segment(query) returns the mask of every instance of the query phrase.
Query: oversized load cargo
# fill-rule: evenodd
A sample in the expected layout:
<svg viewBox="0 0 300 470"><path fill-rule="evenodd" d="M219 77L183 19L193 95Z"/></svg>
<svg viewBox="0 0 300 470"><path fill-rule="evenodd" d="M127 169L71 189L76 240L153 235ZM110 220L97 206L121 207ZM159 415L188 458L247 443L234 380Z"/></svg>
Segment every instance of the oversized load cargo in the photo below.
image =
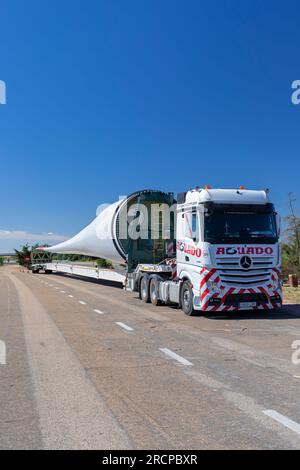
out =
<svg viewBox="0 0 300 470"><path fill-rule="evenodd" d="M142 301L156 305L160 303L177 305L181 307L186 315L191 315L196 311L226 312L244 310L269 310L282 308L281 270L281 260L279 240L280 232L280 218L269 198L269 190L248 190L243 187L228 189L214 189L207 185L177 195L177 204L172 193L149 190L139 191L107 207L91 224L70 240L50 248L50 252L67 253L77 253L108 258L117 262L127 261L127 269L123 272L125 289L138 292ZM36 266L32 269L59 272L69 272L67 268L60 268L53 265ZM97 272L94 277L106 279L105 274ZM176 223L176 253L175 248L175 219Z"/></svg>
<svg viewBox="0 0 300 470"><path fill-rule="evenodd" d="M174 239L174 226L176 203L173 194L155 190L142 190L134 193L129 196L106 207L90 224L69 240L46 249L53 253L79 254L109 259L117 263L127 262L129 272L139 263L157 263L168 257L173 255Z"/></svg>

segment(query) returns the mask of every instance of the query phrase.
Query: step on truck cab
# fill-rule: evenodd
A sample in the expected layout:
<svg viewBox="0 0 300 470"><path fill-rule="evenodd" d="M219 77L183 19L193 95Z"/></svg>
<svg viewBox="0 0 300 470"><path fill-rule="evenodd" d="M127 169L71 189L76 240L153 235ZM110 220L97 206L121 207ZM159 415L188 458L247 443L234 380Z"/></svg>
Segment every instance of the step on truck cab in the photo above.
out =
<svg viewBox="0 0 300 470"><path fill-rule="evenodd" d="M134 272L127 275L127 286L139 291L140 297L144 302L178 304L188 316L195 311L210 311L219 312L262 309L267 310L282 308L282 293L280 275L281 260L279 242L279 217L269 199L269 190L248 190L242 187L238 189L214 189L206 185L203 189L199 188L178 194L176 210L176 256L156 264L138 264Z"/></svg>

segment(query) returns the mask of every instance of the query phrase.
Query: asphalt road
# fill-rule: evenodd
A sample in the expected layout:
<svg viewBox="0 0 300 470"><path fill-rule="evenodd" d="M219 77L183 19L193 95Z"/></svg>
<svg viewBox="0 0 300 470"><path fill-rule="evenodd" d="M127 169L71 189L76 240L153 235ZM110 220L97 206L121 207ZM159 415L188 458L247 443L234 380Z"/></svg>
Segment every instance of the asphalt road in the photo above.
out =
<svg viewBox="0 0 300 470"><path fill-rule="evenodd" d="M300 366L292 363L292 343L300 338L300 306L285 306L281 313L234 313L187 317L179 309L142 304L135 294L125 292L116 287L69 277L21 272L15 267L6 266L0 269L0 352L6 348L6 364L0 364L0 449L152 449L300 449Z"/></svg>

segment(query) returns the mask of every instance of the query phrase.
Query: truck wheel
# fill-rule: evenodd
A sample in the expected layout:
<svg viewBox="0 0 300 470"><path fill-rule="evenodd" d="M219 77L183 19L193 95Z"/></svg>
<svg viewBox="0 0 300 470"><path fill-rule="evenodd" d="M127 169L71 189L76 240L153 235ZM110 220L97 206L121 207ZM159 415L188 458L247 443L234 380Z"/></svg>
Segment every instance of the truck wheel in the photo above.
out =
<svg viewBox="0 0 300 470"><path fill-rule="evenodd" d="M160 305L161 303L160 299L159 298L159 282L157 278L155 277L153 277L150 282L150 290L149 288L150 294L150 299L152 304L156 306Z"/></svg>
<svg viewBox="0 0 300 470"><path fill-rule="evenodd" d="M193 293L191 283L188 281L184 281L181 291L181 304L183 312L187 315L190 316L194 314L193 303Z"/></svg>
<svg viewBox="0 0 300 470"><path fill-rule="evenodd" d="M140 297L143 302L148 303L149 303L149 280L148 276L143 276L140 283Z"/></svg>

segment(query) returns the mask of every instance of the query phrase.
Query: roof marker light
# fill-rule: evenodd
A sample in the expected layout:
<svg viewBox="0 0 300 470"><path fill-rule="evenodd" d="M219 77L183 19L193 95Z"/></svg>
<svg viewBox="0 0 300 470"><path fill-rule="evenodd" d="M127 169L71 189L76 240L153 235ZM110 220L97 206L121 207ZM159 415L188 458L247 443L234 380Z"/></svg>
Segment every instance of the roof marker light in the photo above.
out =
<svg viewBox="0 0 300 470"><path fill-rule="evenodd" d="M207 190L212 189L211 185L205 185L205 190Z"/></svg>
<svg viewBox="0 0 300 470"><path fill-rule="evenodd" d="M246 187L244 186L240 186L239 189L242 190L246 190Z"/></svg>

